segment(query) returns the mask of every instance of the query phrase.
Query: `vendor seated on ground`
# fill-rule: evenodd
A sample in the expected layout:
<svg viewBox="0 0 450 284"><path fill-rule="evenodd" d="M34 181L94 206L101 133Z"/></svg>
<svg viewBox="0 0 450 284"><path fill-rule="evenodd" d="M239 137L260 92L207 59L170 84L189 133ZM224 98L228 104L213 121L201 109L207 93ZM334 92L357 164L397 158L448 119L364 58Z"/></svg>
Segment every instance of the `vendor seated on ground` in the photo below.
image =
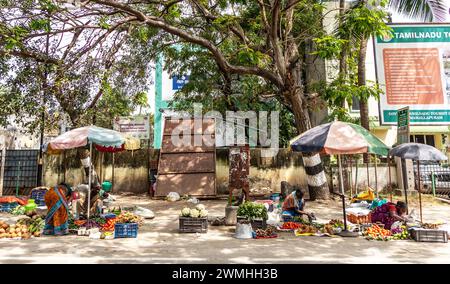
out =
<svg viewBox="0 0 450 284"><path fill-rule="evenodd" d="M283 203L282 208L282 215L287 216L295 217L296 216L302 216L306 215L309 219L312 219L314 215L305 211L304 210L305 202L303 198L304 194L302 190L298 187L294 187L295 190L286 197Z"/></svg>
<svg viewBox="0 0 450 284"><path fill-rule="evenodd" d="M79 184L74 190L79 193L79 198L76 202L75 207L77 219L82 218L87 218L88 202L89 186L86 184ZM107 194L100 196L100 191L101 187L92 185L91 189L90 204L89 209L90 207L90 216L95 216L99 214L103 205L101 197L107 197Z"/></svg>
<svg viewBox="0 0 450 284"><path fill-rule="evenodd" d="M398 201L396 204L389 202L382 205L376 208L372 212L372 223L380 223L384 224L384 229L391 229L392 224L398 221L405 222L406 220L407 205L403 201Z"/></svg>

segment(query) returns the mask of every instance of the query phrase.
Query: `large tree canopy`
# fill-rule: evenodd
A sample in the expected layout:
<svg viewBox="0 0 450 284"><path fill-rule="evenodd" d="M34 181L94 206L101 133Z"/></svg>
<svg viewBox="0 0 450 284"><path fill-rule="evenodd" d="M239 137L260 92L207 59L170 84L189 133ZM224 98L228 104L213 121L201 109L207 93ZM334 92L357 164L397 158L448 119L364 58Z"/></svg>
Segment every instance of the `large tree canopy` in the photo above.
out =
<svg viewBox="0 0 450 284"><path fill-rule="evenodd" d="M62 112L68 115L73 125L78 125L91 118L100 101L115 98L114 103L119 105L114 114L128 114L148 87L150 67L148 61L152 58L153 48L148 45L149 30L141 31L138 26L133 25L133 21L125 17L109 25L107 17L110 14L92 9L77 9L48 0L30 1L18 1L2 0L0 4L0 84L4 85L6 91L0 96L0 100L5 107L0 110L0 123L6 123L6 117L12 113L24 113L37 116L43 109L49 121L54 117L52 113ZM19 115L15 117L18 122L24 122L32 130L41 121L37 119L24 121L27 116ZM104 112L98 112L100 119Z"/></svg>

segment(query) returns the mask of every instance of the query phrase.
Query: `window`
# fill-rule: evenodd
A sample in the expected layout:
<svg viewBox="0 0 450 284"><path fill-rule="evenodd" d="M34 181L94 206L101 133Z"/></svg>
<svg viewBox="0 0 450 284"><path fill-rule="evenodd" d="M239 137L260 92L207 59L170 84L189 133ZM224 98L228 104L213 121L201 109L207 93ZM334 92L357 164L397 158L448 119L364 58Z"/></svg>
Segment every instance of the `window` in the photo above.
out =
<svg viewBox="0 0 450 284"><path fill-rule="evenodd" d="M359 111L360 109L359 100L356 96L352 96L352 104L351 111Z"/></svg>
<svg viewBox="0 0 450 284"><path fill-rule="evenodd" d="M435 139L434 135L410 135L410 142L420 143L429 145L435 147Z"/></svg>

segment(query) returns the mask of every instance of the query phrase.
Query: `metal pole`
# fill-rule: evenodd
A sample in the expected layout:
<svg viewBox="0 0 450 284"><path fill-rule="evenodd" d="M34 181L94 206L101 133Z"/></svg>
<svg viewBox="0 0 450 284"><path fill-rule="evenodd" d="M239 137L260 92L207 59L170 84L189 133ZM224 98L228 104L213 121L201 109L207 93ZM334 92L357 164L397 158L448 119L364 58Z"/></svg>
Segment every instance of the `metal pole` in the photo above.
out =
<svg viewBox="0 0 450 284"><path fill-rule="evenodd" d="M367 187L370 187L370 178L369 167L370 155L366 155L368 156L366 163L367 175Z"/></svg>
<svg viewBox="0 0 450 284"><path fill-rule="evenodd" d="M393 195L392 192L392 182L390 166L390 157L388 154L387 158L388 172L389 182L389 186L388 186L390 194L390 202L392 202Z"/></svg>
<svg viewBox="0 0 450 284"><path fill-rule="evenodd" d="M375 162L374 166L375 164L375 183L376 197L379 198L378 186L377 175L377 157L378 156L374 155Z"/></svg>
<svg viewBox="0 0 450 284"><path fill-rule="evenodd" d="M337 155L338 161L339 173L340 189L342 197L343 214L344 222L344 230L347 231L346 213L345 204L345 199L343 181L342 170L341 159L341 155L339 154Z"/></svg>
<svg viewBox="0 0 450 284"><path fill-rule="evenodd" d="M0 196L3 196L3 184L5 168L6 154L6 139L4 139L2 145L1 161L0 176Z"/></svg>
<svg viewBox="0 0 450 284"><path fill-rule="evenodd" d="M21 171L21 161L18 161L18 173L16 181L16 197L18 197L19 187L19 182Z"/></svg>
<svg viewBox="0 0 450 284"><path fill-rule="evenodd" d="M355 193L357 196L358 192L358 157L356 157L355 160Z"/></svg>
<svg viewBox="0 0 450 284"><path fill-rule="evenodd" d="M353 195L353 179L352 164L352 158L351 155L349 160L350 166L350 192L351 190L350 197L354 196Z"/></svg>
<svg viewBox="0 0 450 284"><path fill-rule="evenodd" d="M408 200L407 196L408 186L408 181L406 175L407 175L406 166L406 161L405 159L401 159L402 173L403 184L405 196L405 202L407 206L407 214L409 214Z"/></svg>
<svg viewBox="0 0 450 284"><path fill-rule="evenodd" d="M417 187L418 185L419 197L419 201L420 217L421 223L423 223L422 214L422 206L421 195L420 178L420 168L419 164L420 164L419 160L417 160L417 165L418 179L418 183Z"/></svg>
<svg viewBox="0 0 450 284"><path fill-rule="evenodd" d="M431 174L432 182L432 191L434 198L436 195L436 180L435 175L433 170Z"/></svg>
<svg viewBox="0 0 450 284"><path fill-rule="evenodd" d="M90 159L89 164L89 171L88 184L89 188L88 193L87 212L87 218L88 222L90 218L90 213L91 205L90 207L91 194L92 172L92 142L90 142L90 151L89 155Z"/></svg>
<svg viewBox="0 0 450 284"><path fill-rule="evenodd" d="M114 192L115 178L115 154L113 151L112 156L112 186L111 190L112 194Z"/></svg>

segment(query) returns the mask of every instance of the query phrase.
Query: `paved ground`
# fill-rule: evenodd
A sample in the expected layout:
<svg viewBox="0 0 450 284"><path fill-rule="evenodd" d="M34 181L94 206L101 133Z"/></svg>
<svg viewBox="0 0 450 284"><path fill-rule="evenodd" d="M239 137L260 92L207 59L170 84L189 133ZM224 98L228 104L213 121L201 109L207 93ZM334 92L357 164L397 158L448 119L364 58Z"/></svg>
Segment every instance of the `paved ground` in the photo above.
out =
<svg viewBox="0 0 450 284"><path fill-rule="evenodd" d="M264 240L239 240L233 238L234 227L218 227L210 226L207 234L181 234L177 232L179 210L186 204L184 201L172 203L162 201L150 200L144 196L120 196L117 203L129 205L133 204L152 209L156 215L155 219L147 221L140 231L137 239L93 240L86 237L69 236L63 237L45 237L20 241L0 240L0 263L450 263L450 244L424 243L417 243L413 241L392 241L386 242L368 241L363 238L296 237L289 233L281 233L278 239ZM450 205L426 198L424 215L425 221L445 220L450 223ZM314 211L319 220L326 221L332 218L339 218L342 211L338 201L330 201L325 203L313 202L307 204L310 210ZM203 202L212 216L224 216L225 200L210 200ZM418 203L413 201L412 207L416 207Z"/></svg>

